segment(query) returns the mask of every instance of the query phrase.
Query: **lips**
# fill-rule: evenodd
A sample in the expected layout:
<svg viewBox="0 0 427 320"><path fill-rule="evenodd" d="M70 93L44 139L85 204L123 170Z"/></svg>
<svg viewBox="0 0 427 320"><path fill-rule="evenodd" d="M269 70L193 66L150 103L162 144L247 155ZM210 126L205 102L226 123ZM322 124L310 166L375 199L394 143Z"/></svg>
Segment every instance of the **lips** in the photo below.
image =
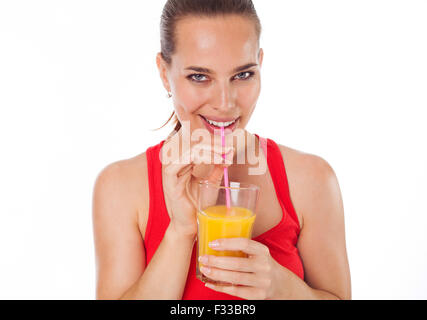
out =
<svg viewBox="0 0 427 320"><path fill-rule="evenodd" d="M235 118L220 118L212 116L205 116L199 115L205 119L208 119L212 121L219 122L231 122L239 118L233 117Z"/></svg>
<svg viewBox="0 0 427 320"><path fill-rule="evenodd" d="M220 135L221 133L221 128L211 124L207 122L206 118L200 115L199 115L203 123L207 129L211 134L216 134ZM237 127L240 120L240 116L235 122L226 127L224 127L225 131L225 134L228 134L234 131L235 128ZM223 119L211 117L208 118L216 122L228 122L236 120L234 119L236 118Z"/></svg>

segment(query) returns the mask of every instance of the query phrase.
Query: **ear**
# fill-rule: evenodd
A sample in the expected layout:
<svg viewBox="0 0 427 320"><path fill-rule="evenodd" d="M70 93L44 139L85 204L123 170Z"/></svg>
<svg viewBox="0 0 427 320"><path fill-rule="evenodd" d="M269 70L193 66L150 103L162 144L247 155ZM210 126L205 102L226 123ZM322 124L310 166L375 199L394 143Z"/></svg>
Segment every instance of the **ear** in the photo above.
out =
<svg viewBox="0 0 427 320"><path fill-rule="evenodd" d="M156 61L157 67L159 71L160 77L166 90L169 92L171 91L169 82L168 77L168 68L167 64L162 57L161 53L159 52L156 57Z"/></svg>
<svg viewBox="0 0 427 320"><path fill-rule="evenodd" d="M262 67L263 57L264 57L264 53L262 48L260 48L258 55L258 59L260 68Z"/></svg>

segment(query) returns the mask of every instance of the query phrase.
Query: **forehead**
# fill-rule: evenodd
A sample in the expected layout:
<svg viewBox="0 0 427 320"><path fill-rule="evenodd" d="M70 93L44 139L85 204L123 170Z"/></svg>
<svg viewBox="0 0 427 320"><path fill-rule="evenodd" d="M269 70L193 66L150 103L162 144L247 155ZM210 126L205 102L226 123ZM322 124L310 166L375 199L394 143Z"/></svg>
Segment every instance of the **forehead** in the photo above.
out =
<svg viewBox="0 0 427 320"><path fill-rule="evenodd" d="M257 61L258 47L258 41L254 24L250 19L238 16L219 16L217 17L187 17L179 21L176 27L175 34L176 43L175 52L172 58L173 63L178 67L185 67L189 65L196 65L211 68L218 71L222 70L229 70L237 66L247 63Z"/></svg>

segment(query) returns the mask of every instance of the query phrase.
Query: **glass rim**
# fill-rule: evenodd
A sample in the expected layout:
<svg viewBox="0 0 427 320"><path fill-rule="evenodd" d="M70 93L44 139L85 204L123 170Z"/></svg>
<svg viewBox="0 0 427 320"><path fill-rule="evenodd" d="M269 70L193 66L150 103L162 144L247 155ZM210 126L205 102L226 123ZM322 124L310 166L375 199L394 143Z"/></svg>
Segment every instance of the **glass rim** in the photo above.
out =
<svg viewBox="0 0 427 320"><path fill-rule="evenodd" d="M231 187L233 186L227 187L222 185L218 185L218 184L208 180L202 180L198 182L199 187L200 186L205 185L214 187L218 189L238 190L254 190L259 191L260 189L260 187L256 185L249 183L244 182L229 181L230 186L233 182L235 183L239 183L241 185L238 187Z"/></svg>

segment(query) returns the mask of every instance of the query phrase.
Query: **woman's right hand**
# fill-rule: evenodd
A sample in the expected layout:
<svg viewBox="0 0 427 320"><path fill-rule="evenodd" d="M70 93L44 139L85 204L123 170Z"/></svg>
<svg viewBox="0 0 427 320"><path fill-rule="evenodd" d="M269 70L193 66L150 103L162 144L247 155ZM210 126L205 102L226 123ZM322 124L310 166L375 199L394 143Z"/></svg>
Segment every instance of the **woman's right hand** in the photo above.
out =
<svg viewBox="0 0 427 320"><path fill-rule="evenodd" d="M182 235L195 236L197 232L197 209L195 201L197 190L197 183L200 179L195 177L193 173L195 166L202 163L211 164L213 159L213 168L205 180L208 180L215 183L220 183L223 177L224 167L231 165L235 150L231 147L223 148L226 155L225 161L222 156L223 147L219 146L212 147L202 143L198 143L183 151L181 158L177 154L177 158L169 160L164 166L163 186L165 199L170 219L170 223L174 230Z"/></svg>

